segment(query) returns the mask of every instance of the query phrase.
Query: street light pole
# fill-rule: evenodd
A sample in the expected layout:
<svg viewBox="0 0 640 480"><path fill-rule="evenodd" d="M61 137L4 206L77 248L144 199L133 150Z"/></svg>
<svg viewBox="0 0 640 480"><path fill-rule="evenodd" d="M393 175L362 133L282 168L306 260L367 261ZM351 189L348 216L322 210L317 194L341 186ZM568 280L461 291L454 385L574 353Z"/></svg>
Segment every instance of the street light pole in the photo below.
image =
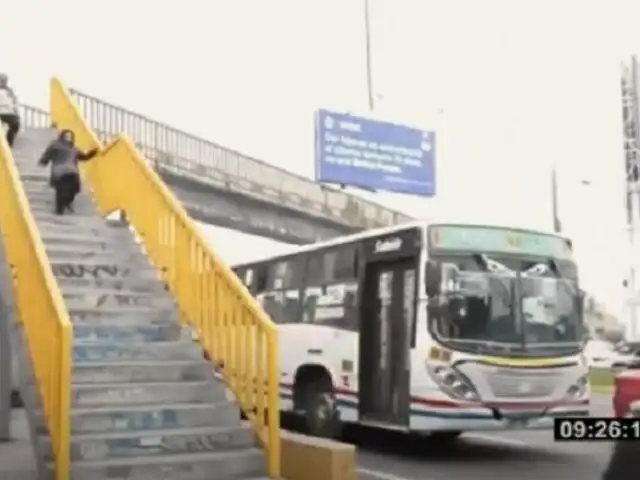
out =
<svg viewBox="0 0 640 480"><path fill-rule="evenodd" d="M552 215L553 229L554 233L560 234L562 231L562 224L559 212L559 202L558 198L559 194L559 189L557 179L557 173L555 165L551 169L551 187ZM592 185L591 180L587 179L582 179L579 183L583 186L588 186Z"/></svg>
<svg viewBox="0 0 640 480"><path fill-rule="evenodd" d="M372 69L371 35L370 14L370 9L369 0L364 0L364 11L365 33L365 42L366 78L368 101L369 110L373 111L375 107L375 99L373 90Z"/></svg>
<svg viewBox="0 0 640 480"><path fill-rule="evenodd" d="M558 189L556 169L553 165L551 173L551 181L552 211L553 231L559 234L562 230L562 225L559 217L558 204Z"/></svg>

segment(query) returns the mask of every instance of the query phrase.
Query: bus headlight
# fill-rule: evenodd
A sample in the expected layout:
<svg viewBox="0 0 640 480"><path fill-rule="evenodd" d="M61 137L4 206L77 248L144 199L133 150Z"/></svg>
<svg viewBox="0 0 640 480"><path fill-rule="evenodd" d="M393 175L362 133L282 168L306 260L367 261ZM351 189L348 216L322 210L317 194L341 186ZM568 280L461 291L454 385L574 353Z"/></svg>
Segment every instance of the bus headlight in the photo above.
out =
<svg viewBox="0 0 640 480"><path fill-rule="evenodd" d="M480 399L478 394L474 387L467 377L455 369L451 367L443 365L439 365L433 366L427 365L427 369L431 377L442 390L448 395L457 399L469 401L479 401Z"/></svg>
<svg viewBox="0 0 640 480"><path fill-rule="evenodd" d="M583 399L588 393L588 381L587 376L583 376L578 379L578 381L569 388L566 393L565 397L568 399L577 399L575 400Z"/></svg>

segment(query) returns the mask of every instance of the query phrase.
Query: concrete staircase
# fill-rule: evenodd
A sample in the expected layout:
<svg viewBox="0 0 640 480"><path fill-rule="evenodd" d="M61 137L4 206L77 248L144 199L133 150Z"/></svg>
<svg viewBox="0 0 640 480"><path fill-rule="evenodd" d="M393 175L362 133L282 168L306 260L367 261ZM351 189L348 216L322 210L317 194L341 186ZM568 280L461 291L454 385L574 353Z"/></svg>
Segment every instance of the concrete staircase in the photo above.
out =
<svg viewBox="0 0 640 480"><path fill-rule="evenodd" d="M238 409L222 383L215 379L199 345L192 341L191 333L178 324L178 309L128 228L112 224L100 217L89 195L83 192L75 200L75 213L58 216L53 215L53 192L48 185L49 170L37 166L38 157L55 135L53 130L33 129L22 132L14 148L14 155L30 205L74 325L71 450L73 480L201 480L266 478L265 453L256 445L252 428L241 422ZM52 454L35 387L22 348L23 396L29 415L36 452L39 459L41 479L52 478Z"/></svg>

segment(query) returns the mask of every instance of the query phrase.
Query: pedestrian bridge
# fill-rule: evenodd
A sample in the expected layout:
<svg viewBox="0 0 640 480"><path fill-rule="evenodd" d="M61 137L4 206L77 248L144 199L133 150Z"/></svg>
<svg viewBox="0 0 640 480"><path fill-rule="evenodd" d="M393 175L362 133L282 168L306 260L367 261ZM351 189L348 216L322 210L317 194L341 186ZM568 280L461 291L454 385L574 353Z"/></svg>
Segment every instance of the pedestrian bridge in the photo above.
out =
<svg viewBox="0 0 640 480"><path fill-rule="evenodd" d="M199 221L296 244L310 243L360 230L394 225L412 220L409 216L337 189L331 188L209 141L194 136L76 90L69 90L87 122L100 140L106 143L120 133L126 133L153 167L181 201L191 216ZM23 107L22 116L27 127L49 126L48 113L32 107Z"/></svg>

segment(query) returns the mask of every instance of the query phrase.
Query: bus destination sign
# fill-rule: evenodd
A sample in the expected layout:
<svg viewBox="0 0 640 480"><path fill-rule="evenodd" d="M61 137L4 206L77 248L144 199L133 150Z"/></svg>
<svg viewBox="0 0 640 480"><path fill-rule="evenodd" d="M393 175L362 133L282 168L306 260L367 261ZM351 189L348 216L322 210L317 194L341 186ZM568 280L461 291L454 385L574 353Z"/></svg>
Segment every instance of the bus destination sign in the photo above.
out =
<svg viewBox="0 0 640 480"><path fill-rule="evenodd" d="M430 247L436 249L447 250L487 252L499 252L524 255L531 255L548 257L558 259L572 259L572 250L565 239L552 235L521 230L494 227L472 226L442 225L430 226L429 235Z"/></svg>

